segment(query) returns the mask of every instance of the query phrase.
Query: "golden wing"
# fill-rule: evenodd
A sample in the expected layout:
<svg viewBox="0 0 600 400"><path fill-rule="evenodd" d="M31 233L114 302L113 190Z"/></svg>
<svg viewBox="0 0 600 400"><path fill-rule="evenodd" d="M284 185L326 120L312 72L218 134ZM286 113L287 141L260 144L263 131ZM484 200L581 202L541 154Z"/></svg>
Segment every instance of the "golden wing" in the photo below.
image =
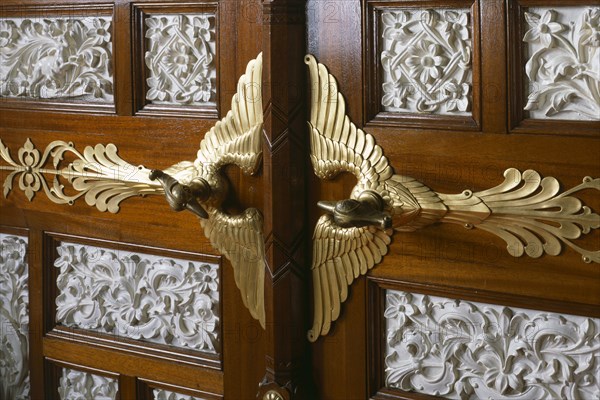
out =
<svg viewBox="0 0 600 400"><path fill-rule="evenodd" d="M331 323L339 317L342 303L348 298L348 288L356 278L363 275L381 261L383 256L387 253L390 237L385 231L373 227L353 228L340 228L335 223L331 214L321 216L316 226L313 238L313 261L312 265L314 308L313 327L308 333L308 341L315 342L320 335L325 335L330 331Z"/></svg>
<svg viewBox="0 0 600 400"><path fill-rule="evenodd" d="M244 304L254 318L258 319L262 327L265 328L264 291L264 240L262 232L263 219L259 211L253 208L245 210L241 215L233 216L225 214L218 209L225 190L224 183L220 176L220 168L229 164L236 164L245 174L255 174L259 168L262 155L262 138L263 116L261 87L262 79L262 54L248 63L245 74L241 76L238 82L237 93L233 96L231 109L224 118L208 131L202 141L194 163L181 162L164 171L172 174L174 178L182 184L189 185L195 180L205 181L210 187L210 192L214 199L210 198L203 203L209 218L200 220L205 233L214 248L231 262L237 287L239 288Z"/></svg>
<svg viewBox="0 0 600 400"><path fill-rule="evenodd" d="M264 288L264 281L265 267L264 240L262 232L263 219L259 211L253 208L248 208L241 215L231 216L223 213L216 209L209 209L209 219L200 219L206 236L217 250L230 260L234 273L235 282L241 294L244 304L249 310L252 316L260 322L261 326L265 329Z"/></svg>
<svg viewBox="0 0 600 400"><path fill-rule="evenodd" d="M372 189L376 190L380 183L388 179L393 175L393 171L380 146L376 145L373 136L356 127L346 114L346 106L344 98L339 91L336 79L331 75L323 64L318 64L313 55L306 55L305 62L309 68L312 86L310 123L311 137L311 159L316 175L323 179L331 179L341 172L346 171L353 173L359 180L358 186L361 190Z"/></svg>
<svg viewBox="0 0 600 400"><path fill-rule="evenodd" d="M254 174L259 167L262 154L262 144L261 140L263 123L263 114L261 89L262 75L262 53L247 65L246 73L239 78L237 92L233 97L231 109L223 119L207 132L204 138L201 142L195 163L196 168L202 170L208 166L218 169L227 164L234 164L240 167L244 173Z"/></svg>

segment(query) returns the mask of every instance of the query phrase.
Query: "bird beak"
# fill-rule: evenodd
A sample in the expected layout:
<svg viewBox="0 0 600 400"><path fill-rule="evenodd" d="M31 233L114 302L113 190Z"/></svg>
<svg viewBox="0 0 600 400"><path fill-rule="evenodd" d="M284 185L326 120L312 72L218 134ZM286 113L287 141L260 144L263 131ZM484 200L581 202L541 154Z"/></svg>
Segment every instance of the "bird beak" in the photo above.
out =
<svg viewBox="0 0 600 400"><path fill-rule="evenodd" d="M334 214L337 203L337 201L319 201L317 204L319 208L331 214Z"/></svg>

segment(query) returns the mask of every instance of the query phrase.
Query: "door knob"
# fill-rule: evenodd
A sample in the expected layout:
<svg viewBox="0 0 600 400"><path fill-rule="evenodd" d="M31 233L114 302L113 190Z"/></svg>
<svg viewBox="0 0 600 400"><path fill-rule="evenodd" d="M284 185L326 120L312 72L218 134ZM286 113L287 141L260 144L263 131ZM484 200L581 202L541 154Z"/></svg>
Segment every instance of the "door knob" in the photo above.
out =
<svg viewBox="0 0 600 400"><path fill-rule="evenodd" d="M198 198L205 200L210 196L211 191L210 186L207 181L201 178L193 181L190 186L182 184L170 175L160 170L152 170L149 176L150 180L154 181L156 180L160 182L164 190L166 199L172 210L179 212L187 209L201 218L208 219L208 214L198 201Z"/></svg>
<svg viewBox="0 0 600 400"><path fill-rule="evenodd" d="M345 228L355 227L358 228L368 226L376 226L383 230L391 228L392 224L392 219L389 212L384 211L385 202L381 196L376 192L368 190L361 193L357 199L346 199L338 201L319 201L317 206L333 216L333 220L336 225Z"/></svg>
<svg viewBox="0 0 600 400"><path fill-rule="evenodd" d="M261 92L262 72L262 53L257 58L249 62L245 73L238 81L237 93L233 96L231 109L223 119L207 132L201 143L194 162L180 162L162 171L133 166L119 157L117 148L114 144L89 146L81 154L72 143L53 141L42 154L29 139L18 151L18 159L13 159L8 148L0 141L0 158L5 162L0 167L0 171L8 171L4 184L5 198L11 192L14 179L18 178L19 188L24 191L28 199L32 201L36 193L43 190L50 200L59 204L74 204L82 195L88 205L95 206L101 211L118 212L122 201L133 196L163 195L174 211L188 210L199 216L206 236L217 251L229 259L234 270L234 276L244 303L252 315L265 327L264 293L264 240L262 232L262 214L252 207L237 215L229 215L220 209L228 187L220 169L226 165L234 164L247 174L255 174L260 167L262 158L263 113ZM76 159L61 169L61 164L67 154ZM71 184L75 194L69 194L65 192L64 181ZM44 168L49 160L53 161L53 168ZM53 181L50 185L46 179L48 175L53 176Z"/></svg>
<svg viewBox="0 0 600 400"><path fill-rule="evenodd" d="M585 262L600 262L600 250L592 251L580 247L572 241L600 226L600 217L572 194L587 189L600 190L600 179L584 178L583 183L561 194L559 181L551 177L541 178L537 172L529 170L522 173L512 167L504 172L505 181L496 187L476 193L466 190L458 194L446 194L435 192L424 184L412 178L395 174L381 147L376 144L373 136L356 127L346 114L344 97L339 93L337 82L324 65L318 63L312 55L306 55L305 62L309 67L312 92L310 118L311 159L315 174L322 179L330 179L342 172L352 172L358 181L347 199L335 202L320 202L319 207L327 212L317 223L314 231L312 268L314 301L313 325L307 336L313 342L329 332L332 322L339 317L341 305L347 298L348 288L358 276L365 274L378 263L387 252L392 230L410 232L438 222L459 224L470 230L476 228L493 234L504 240L511 255L537 257L547 254L557 257L565 245L579 253Z"/></svg>

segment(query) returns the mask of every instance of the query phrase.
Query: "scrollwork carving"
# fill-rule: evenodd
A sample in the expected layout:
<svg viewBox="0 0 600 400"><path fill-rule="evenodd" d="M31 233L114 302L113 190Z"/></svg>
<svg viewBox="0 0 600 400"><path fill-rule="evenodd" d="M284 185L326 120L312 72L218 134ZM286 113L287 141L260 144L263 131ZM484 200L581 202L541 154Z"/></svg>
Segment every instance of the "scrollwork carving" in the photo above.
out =
<svg viewBox="0 0 600 400"><path fill-rule="evenodd" d="M219 311L219 287L218 265L166 258L144 254L126 252L68 243L62 243L57 247L58 257L53 265L61 270L57 279L58 295L56 299L57 311L55 320L62 325L106 333L133 339L214 353L219 349L218 325L220 320Z"/></svg>
<svg viewBox="0 0 600 400"><path fill-rule="evenodd" d="M559 7L555 9L541 8L528 8L524 14L526 31L523 37L528 53L528 59L524 69L528 80L527 89L527 104L523 107L535 118L585 119L600 120L600 7Z"/></svg>
<svg viewBox="0 0 600 400"><path fill-rule="evenodd" d="M386 386L406 391L411 391L453 399L484 398L526 400L536 398L592 399L600 396L600 363L598 357L600 346L600 320L583 317L549 313L389 290L387 294L385 315L387 332L385 368Z"/></svg>
<svg viewBox="0 0 600 400"><path fill-rule="evenodd" d="M101 17L50 18L39 19L23 18L0 19L0 48L2 52L0 74L0 92L2 97L16 97L38 99L76 99L90 102L113 103L112 45L111 40L112 20L111 16Z"/></svg>
<svg viewBox="0 0 600 400"><path fill-rule="evenodd" d="M163 389L154 389L153 392L154 400L204 400L199 397L188 395L186 395Z"/></svg>
<svg viewBox="0 0 600 400"><path fill-rule="evenodd" d="M61 377L59 383L58 393L61 400L99 399L106 400L116 400L118 391L118 384L117 380L103 376L89 373L68 368L63 368Z"/></svg>
<svg viewBox="0 0 600 400"><path fill-rule="evenodd" d="M27 400L30 392L29 369L29 294L28 285L27 238L9 235L0 233L0 371L0 397L4 399Z"/></svg>

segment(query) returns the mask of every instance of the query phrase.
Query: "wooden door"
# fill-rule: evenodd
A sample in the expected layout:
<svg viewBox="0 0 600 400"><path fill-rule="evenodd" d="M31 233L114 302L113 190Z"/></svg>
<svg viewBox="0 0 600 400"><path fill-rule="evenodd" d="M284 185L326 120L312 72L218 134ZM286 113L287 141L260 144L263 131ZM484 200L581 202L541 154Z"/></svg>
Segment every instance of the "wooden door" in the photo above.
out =
<svg viewBox="0 0 600 400"><path fill-rule="evenodd" d="M230 262L213 247L193 214L172 212L162 196L135 197L117 205L118 211L106 204L103 211L87 205L84 196L69 204L56 204L78 193L63 175L59 180L64 189L54 185L55 172L68 166L87 150L109 157L111 143L128 164L115 171L115 181L136 171L137 164L160 170L184 160L193 161L205 133L230 110L239 79L249 62L261 53L261 2L213 1L2 1L0 134L3 148L2 177L4 192L0 210L2 241L2 363L9 362L2 375L3 399L107 398L134 399L243 399L254 398L265 375L265 338L263 327L249 314L236 287ZM253 206L262 209L263 185L261 175L251 176L232 166L225 172L231 188L224 205L233 215ZM64 151L64 160L54 160L55 151Z"/></svg>
<svg viewBox="0 0 600 400"><path fill-rule="evenodd" d="M349 199L357 179L347 173L326 181L314 175L307 122L325 132L311 112L331 100L379 146L394 174L411 177L436 192L483 198L481 192L502 184L506 169L537 170L542 176L558 178L564 190L579 186L585 176L599 177L597 8L592 2L516 1L251 0L179 1L7 1L0 7L2 180L5 197L0 200L2 255L2 356L14 363L2 369L3 395L11 399L28 392L32 399L66 398L87 389L92 398L148 399L181 398L339 399L456 397L591 398L597 395L600 274L596 263L583 263L582 256L597 261L598 232L577 236L583 227L598 228L598 217L570 199L568 207L584 215L558 245L542 247L551 237L520 230L511 246L481 222L494 212L458 201L465 209L432 214L431 222L409 232L394 232L384 258L349 287L348 296L326 335L306 335L313 325L316 283L311 272L313 232L324 212L316 202ZM230 111L238 79L262 51L262 167L251 177L233 165L224 169L229 189L222 206L232 216L254 207L261 213L264 244L264 328L245 307L231 262L211 245L193 214L172 212L161 195L127 199L107 213L87 205L84 196L69 204L74 189L53 184L56 171L78 158L72 150L106 153L111 142L126 163L117 168L115 182L138 175L137 164L162 170L183 160L193 161L204 134ZM595 189L572 193L597 212L600 202ZM538 189L538 174L510 172L507 177L520 185L522 180ZM317 82L307 67L318 62L333 76ZM56 158L45 149L64 149L65 159ZM576 217L552 219L550 230ZM394 216L395 228L415 221ZM523 228L519 219L509 218L511 230ZM548 203L547 212L561 211L557 203ZM171 288L185 278L187 287ZM583 186L599 185L591 178Z"/></svg>
<svg viewBox="0 0 600 400"><path fill-rule="evenodd" d="M440 194L475 194L502 184L504 171L512 167L525 174L507 173L509 183L525 182L537 187L540 178L526 169L559 180L563 191L580 185L586 175L596 179L600 171L600 115L597 74L591 81L569 70L569 65L597 72L599 54L589 26L597 26L598 6L588 1L386 1L382 0L328 1L311 0L307 4L308 50L337 79L349 118L380 146L395 174L413 178ZM337 321L312 347L315 386L321 399L380 399L444 397L449 398L593 398L598 395L598 365L579 356L596 354L600 294L599 265L582 261L598 257L598 231L572 240L580 252L561 241L560 256L549 255L551 245L536 224L522 225L525 212L497 231L481 224L482 214L472 223L460 217L447 224L434 216L413 232L395 232L384 259L352 284ZM358 179L348 172L330 180L309 179L309 225L313 228L324 211L315 207L318 200L336 201L348 198ZM336 154L348 163L347 143L321 132L327 128L321 123L314 138L322 138L320 151L334 141ZM599 204L597 180L575 195L597 212ZM338 281L319 294L333 301L346 283ZM326 252L327 246L314 239L315 257ZM512 233L519 239L508 243L493 233ZM330 85L330 98L338 102L335 87ZM517 242L527 245L521 257L512 257L521 251ZM324 224L315 236L326 236ZM321 174L337 168L321 166ZM588 221L597 227L598 215ZM328 107L330 116L340 105ZM326 109L312 101L311 106Z"/></svg>

